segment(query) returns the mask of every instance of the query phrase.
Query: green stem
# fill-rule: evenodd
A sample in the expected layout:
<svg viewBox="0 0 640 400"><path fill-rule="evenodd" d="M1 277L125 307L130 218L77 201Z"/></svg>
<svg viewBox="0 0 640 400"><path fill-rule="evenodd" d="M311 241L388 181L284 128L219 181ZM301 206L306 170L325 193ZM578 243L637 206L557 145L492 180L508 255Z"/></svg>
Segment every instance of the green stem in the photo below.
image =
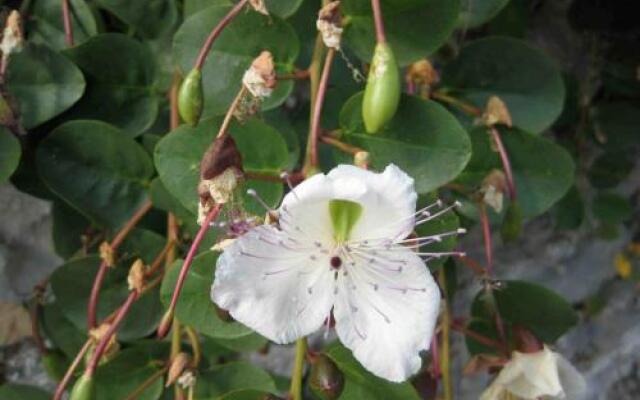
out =
<svg viewBox="0 0 640 400"><path fill-rule="evenodd" d="M305 356L307 351L307 342L305 337L297 340L296 343L296 352L293 370L292 373L290 389L289 394L289 399L294 400L302 400L302 381L304 369Z"/></svg>

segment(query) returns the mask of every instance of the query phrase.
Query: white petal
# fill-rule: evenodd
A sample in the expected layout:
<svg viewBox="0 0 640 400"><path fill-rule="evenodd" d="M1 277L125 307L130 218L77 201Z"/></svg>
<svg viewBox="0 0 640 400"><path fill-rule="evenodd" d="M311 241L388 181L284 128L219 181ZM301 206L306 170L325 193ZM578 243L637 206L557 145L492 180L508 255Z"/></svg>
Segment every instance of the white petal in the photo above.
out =
<svg viewBox="0 0 640 400"><path fill-rule="evenodd" d="M253 229L237 240L221 254L218 260L212 292L212 300L222 308L228 310L235 319L277 343L289 343L318 329L329 314L334 300L334 281L329 261L329 255L324 253L314 244L294 238L272 226L264 225Z"/></svg>
<svg viewBox="0 0 640 400"><path fill-rule="evenodd" d="M363 366L374 374L391 381L398 382L404 381L419 370L421 366L420 351L428 349L439 312L440 292L429 271L420 258L408 249L400 248L395 251L379 251L374 254L365 255L352 253L352 259L344 263L338 281L338 292L334 309L337 333L343 344L353 352L354 356ZM371 257L376 260L371 264Z"/></svg>
<svg viewBox="0 0 640 400"><path fill-rule="evenodd" d="M571 363L558 353L553 353L556 357L558 369L559 378L567 400L579 400L585 397L587 390L587 383L582 375Z"/></svg>
<svg viewBox="0 0 640 400"><path fill-rule="evenodd" d="M550 396L552 397L561 396L563 392L560 383L555 356L546 346L541 352L529 353L513 352L511 360L506 364L500 372L492 385L496 385L504 387L507 391L520 398L533 400L543 396Z"/></svg>
<svg viewBox="0 0 640 400"><path fill-rule="evenodd" d="M415 220L414 216L417 197L414 187L414 180L392 163L380 174L350 165L341 165L333 169L327 175L319 174L304 181L284 198L281 210L290 216L289 221L296 221L296 225L312 227L330 238L333 234L327 202L333 199L347 200L359 203L363 208L362 214L351 232L351 240L359 240L385 238L390 239L403 239L413 230Z"/></svg>

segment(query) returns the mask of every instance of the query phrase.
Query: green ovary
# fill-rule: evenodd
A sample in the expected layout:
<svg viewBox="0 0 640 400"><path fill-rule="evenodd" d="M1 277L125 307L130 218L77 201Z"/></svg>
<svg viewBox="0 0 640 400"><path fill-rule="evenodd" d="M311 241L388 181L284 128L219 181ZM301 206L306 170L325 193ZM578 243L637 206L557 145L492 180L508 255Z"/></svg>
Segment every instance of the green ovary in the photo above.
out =
<svg viewBox="0 0 640 400"><path fill-rule="evenodd" d="M342 243L348 240L352 230L362 213L362 206L358 203L346 200L329 200L329 208L334 234L334 238L338 243Z"/></svg>

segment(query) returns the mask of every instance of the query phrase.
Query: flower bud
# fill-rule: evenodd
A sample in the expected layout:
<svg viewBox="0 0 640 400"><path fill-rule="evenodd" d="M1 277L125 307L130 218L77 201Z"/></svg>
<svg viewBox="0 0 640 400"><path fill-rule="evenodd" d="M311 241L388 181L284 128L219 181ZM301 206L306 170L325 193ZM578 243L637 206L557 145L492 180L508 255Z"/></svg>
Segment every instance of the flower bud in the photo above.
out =
<svg viewBox="0 0 640 400"><path fill-rule="evenodd" d="M105 241L100 244L99 249L99 255L103 262L109 267L113 267L115 264L115 259L114 252L111 246L108 242Z"/></svg>
<svg viewBox="0 0 640 400"><path fill-rule="evenodd" d="M141 259L136 259L130 268L129 273L127 278L128 286L129 290L135 290L140 293L144 289L146 267L144 263Z"/></svg>
<svg viewBox="0 0 640 400"><path fill-rule="evenodd" d="M340 50L341 38L343 30L341 26L341 17L339 11L340 1L333 1L320 9L316 23L317 29L321 33L323 41L326 47L335 49L336 50Z"/></svg>
<svg viewBox="0 0 640 400"><path fill-rule="evenodd" d="M186 123L193 126L197 125L203 109L204 101L204 97L202 85L202 74L200 70L194 67L189 73L183 81L178 94L178 110L181 117Z"/></svg>
<svg viewBox="0 0 640 400"><path fill-rule="evenodd" d="M85 373L76 381L69 396L69 400L94 400L96 396L95 381L93 377Z"/></svg>
<svg viewBox="0 0 640 400"><path fill-rule="evenodd" d="M507 242L515 240L519 237L522 229L522 211L519 204L516 200L512 200L508 206L506 212L501 228L501 236L504 242Z"/></svg>
<svg viewBox="0 0 640 400"><path fill-rule="evenodd" d="M398 66L392 51L388 44L379 42L376 46L368 77L363 103L362 114L366 131L371 134L379 132L395 115L400 99L401 92Z"/></svg>
<svg viewBox="0 0 640 400"><path fill-rule="evenodd" d="M180 352L175 356L171 362L167 376L165 387L169 387L177 381L183 373L189 362L189 357L185 352Z"/></svg>
<svg viewBox="0 0 640 400"><path fill-rule="evenodd" d="M337 399L343 391L344 385L344 375L330 358L323 354L318 354L312 364L309 379L309 387L314 395L321 400L330 400Z"/></svg>
<svg viewBox="0 0 640 400"><path fill-rule="evenodd" d="M505 103L497 96L491 96L488 100L485 110L481 118L483 124L488 127L493 126L497 124L501 124L511 128L512 124L512 121L510 113Z"/></svg>

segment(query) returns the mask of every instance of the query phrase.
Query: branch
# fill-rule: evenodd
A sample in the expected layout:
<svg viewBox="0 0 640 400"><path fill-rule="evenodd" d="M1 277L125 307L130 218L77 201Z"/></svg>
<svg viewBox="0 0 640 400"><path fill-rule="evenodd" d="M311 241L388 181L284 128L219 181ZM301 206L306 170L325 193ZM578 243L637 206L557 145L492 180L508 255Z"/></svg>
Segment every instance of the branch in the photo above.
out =
<svg viewBox="0 0 640 400"><path fill-rule="evenodd" d="M314 108L312 114L312 122L309 140L311 141L310 154L310 164L313 168L318 166L318 142L320 134L320 120L325 96L332 62L335 54L335 50L329 47L326 57L314 104Z"/></svg>
<svg viewBox="0 0 640 400"><path fill-rule="evenodd" d="M74 46L73 28L72 25L70 7L69 0L62 0L62 12L63 22L65 33L65 41L68 47Z"/></svg>
<svg viewBox="0 0 640 400"><path fill-rule="evenodd" d="M450 104L459 108L464 112L468 114L473 116L478 117L482 115L482 110L479 108L473 105L451 96L439 91L437 91L432 93L432 98Z"/></svg>
<svg viewBox="0 0 640 400"><path fill-rule="evenodd" d="M495 143L501 159L503 166L504 171L507 179L507 184L511 201L516 200L516 187L514 181L512 170L509 158L505 147L501 139L500 133L498 131L495 127L490 127L489 130L491 136Z"/></svg>
<svg viewBox="0 0 640 400"><path fill-rule="evenodd" d="M92 343L91 337L87 339L87 340L65 373L65 374L61 381L59 382L52 400L60 400L64 393L65 389L78 366L84 358L85 355Z"/></svg>

